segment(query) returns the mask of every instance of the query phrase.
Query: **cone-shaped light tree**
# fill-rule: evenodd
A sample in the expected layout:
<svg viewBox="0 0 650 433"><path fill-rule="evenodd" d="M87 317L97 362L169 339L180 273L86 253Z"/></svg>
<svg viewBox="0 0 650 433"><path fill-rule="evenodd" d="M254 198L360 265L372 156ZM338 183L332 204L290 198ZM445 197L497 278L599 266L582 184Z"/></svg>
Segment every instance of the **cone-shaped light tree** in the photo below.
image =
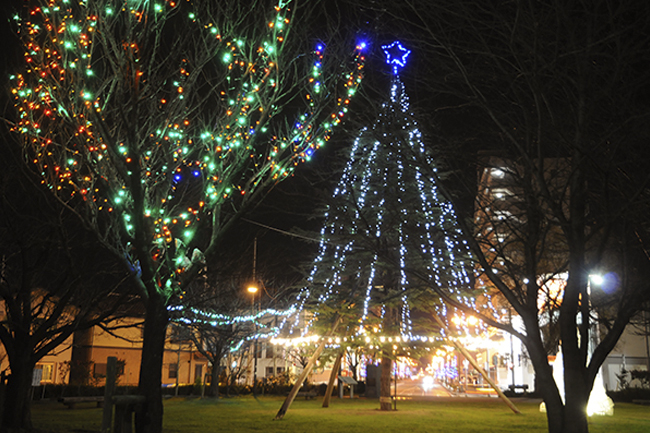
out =
<svg viewBox="0 0 650 433"><path fill-rule="evenodd" d="M449 296L467 304L475 303L470 293L472 267L467 247L460 234L454 209L439 192L434 178L425 174L423 164L435 166L429 152L425 147L418 124L410 109L409 100L398 72L403 67L410 52L397 42L382 47L392 71L389 100L384 103L373 125L362 130L352 145L348 159L327 211L326 222L321 232L320 249L309 278L310 284L297 295L296 310L316 304L314 319L323 322L328 313L349 317L336 334L367 342L383 341L382 348L382 409L390 410L390 381L392 349L394 340L413 343L422 337L414 334L410 316L412 304L424 301L436 306L437 314L445 321L448 314L438 296L425 287L434 285ZM422 276L426 276L427 283L423 285ZM419 278L411 276L416 270Z"/></svg>
<svg viewBox="0 0 650 433"><path fill-rule="evenodd" d="M307 38L291 38L292 2L280 0L274 8L249 8L236 1L189 0L123 1L33 0L19 23L26 65L13 78L13 91L19 116L15 129L22 138L25 157L59 200L69 207L127 267L139 289L146 309L139 391L147 400L136 420L138 432L162 431L161 364L170 307L219 248L224 234L247 208L253 206L270 186L291 175L295 165L307 159L325 142L342 118L361 79L362 55L358 49L347 59L324 56L325 46L317 43L313 53L303 55Z"/></svg>

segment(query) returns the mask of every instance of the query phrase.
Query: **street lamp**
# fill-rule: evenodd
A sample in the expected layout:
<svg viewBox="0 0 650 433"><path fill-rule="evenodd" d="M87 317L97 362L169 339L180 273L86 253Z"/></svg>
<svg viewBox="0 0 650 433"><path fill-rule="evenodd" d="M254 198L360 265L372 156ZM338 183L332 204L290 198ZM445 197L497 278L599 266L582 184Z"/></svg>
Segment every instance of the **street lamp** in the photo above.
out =
<svg viewBox="0 0 650 433"><path fill-rule="evenodd" d="M590 274L589 277L589 281L595 285L597 286L601 286L604 282L604 278L602 275L598 274Z"/></svg>
<svg viewBox="0 0 650 433"><path fill-rule="evenodd" d="M256 276L257 243L257 236L254 239L253 261L252 276L253 280L247 289L248 292L251 293L252 297L251 301L253 321L253 352L252 354L254 359L253 370L253 393L254 397L257 397L257 338L256 333L257 333L255 317L255 296L258 291Z"/></svg>
<svg viewBox="0 0 650 433"><path fill-rule="evenodd" d="M602 365L598 370L588 401L587 408L587 412L588 416L595 415L613 415L613 410L614 404L606 393L602 373ZM589 333L591 334L588 339L588 344L593 347L588 347L589 359L596 348L600 343L600 339L597 313L591 314L591 311L588 318ZM594 286L603 287L607 277L599 274L589 274L587 284L588 305L590 310L592 309L591 296L592 282ZM594 319L592 322L592 316Z"/></svg>
<svg viewBox="0 0 650 433"><path fill-rule="evenodd" d="M257 338L256 334L257 330L255 319L255 297L258 289L253 283L246 289L252 295L251 300L251 312L253 324L253 347L252 354L254 359L253 370L253 395L257 397Z"/></svg>

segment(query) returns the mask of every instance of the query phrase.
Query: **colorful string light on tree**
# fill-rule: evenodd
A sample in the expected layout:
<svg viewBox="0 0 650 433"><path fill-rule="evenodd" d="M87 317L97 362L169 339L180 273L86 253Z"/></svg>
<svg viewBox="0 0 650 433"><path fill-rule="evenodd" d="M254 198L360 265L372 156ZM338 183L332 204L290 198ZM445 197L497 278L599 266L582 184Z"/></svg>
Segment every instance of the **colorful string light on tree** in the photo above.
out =
<svg viewBox="0 0 650 433"><path fill-rule="evenodd" d="M362 77L364 54L357 48L343 69L326 62L326 47L321 43L313 52L298 86L284 71L290 63L294 67L296 53L287 52L286 40L293 14L289 1L281 1L267 18L263 13L250 14L261 30L238 35L227 18L211 13L211 1L131 1L118 5L111 1L75 2L67 0L31 0L31 8L18 26L25 50L23 70L12 77L12 89L19 118L14 130L20 134L25 152L44 183L102 236L102 241L122 257L147 280L153 280L169 300L181 289L186 268L202 259L205 242L196 234L204 225L225 224L223 209L243 207L256 192L292 175L296 165L307 160L326 143L346 113Z"/></svg>

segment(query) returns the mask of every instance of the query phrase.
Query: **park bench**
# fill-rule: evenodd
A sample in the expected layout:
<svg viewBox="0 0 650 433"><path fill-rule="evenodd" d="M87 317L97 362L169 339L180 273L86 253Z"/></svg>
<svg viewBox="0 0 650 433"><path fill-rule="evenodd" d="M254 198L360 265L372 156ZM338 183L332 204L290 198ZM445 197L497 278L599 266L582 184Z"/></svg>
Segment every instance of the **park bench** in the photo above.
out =
<svg viewBox="0 0 650 433"><path fill-rule="evenodd" d="M62 397L57 400L62 403L70 409L74 409L78 403L82 403L93 402L97 404L97 407L103 407L104 401L104 396L80 396L76 397Z"/></svg>
<svg viewBox="0 0 650 433"><path fill-rule="evenodd" d="M317 394L316 392L312 390L313 391L302 391L297 393L297 397L303 397L307 400L314 398L318 395Z"/></svg>

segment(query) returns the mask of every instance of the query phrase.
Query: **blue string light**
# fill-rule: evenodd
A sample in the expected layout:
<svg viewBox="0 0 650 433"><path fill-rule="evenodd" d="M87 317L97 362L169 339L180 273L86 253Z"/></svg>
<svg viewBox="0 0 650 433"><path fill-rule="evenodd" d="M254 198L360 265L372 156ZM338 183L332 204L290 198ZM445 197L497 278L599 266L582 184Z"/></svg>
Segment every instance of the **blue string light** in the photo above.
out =
<svg viewBox="0 0 650 433"><path fill-rule="evenodd" d="M403 68L406 64L406 60L409 55L411 51L403 47L399 41L395 41L391 44L382 46L382 50L383 50L386 56L386 60L387 64L392 65L393 69L393 73L397 75L399 68Z"/></svg>

